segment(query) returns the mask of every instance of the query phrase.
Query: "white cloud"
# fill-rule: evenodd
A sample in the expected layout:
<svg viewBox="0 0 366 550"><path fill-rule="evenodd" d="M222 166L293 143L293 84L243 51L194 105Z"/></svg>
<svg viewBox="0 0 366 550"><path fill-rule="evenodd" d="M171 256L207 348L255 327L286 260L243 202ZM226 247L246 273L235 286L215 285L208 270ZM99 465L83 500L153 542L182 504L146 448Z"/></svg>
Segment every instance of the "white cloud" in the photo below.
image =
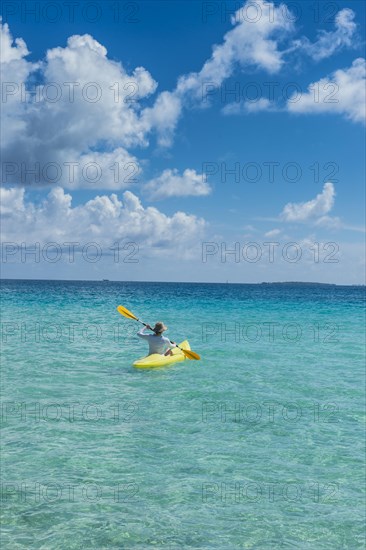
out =
<svg viewBox="0 0 366 550"><path fill-rule="evenodd" d="M66 46L47 50L45 59L37 63L27 62L28 49L23 39L17 37L14 42L7 24L0 25L2 53L1 82L9 84L7 99L2 106L2 161L14 166L14 174L7 174L4 184L56 184L69 189L81 188L121 190L131 186L129 175L139 163L135 155L129 152L132 147L147 147L151 134L157 132L159 145L170 146L180 117L185 107L208 105L205 86L212 85L218 87L238 69L242 71L248 67L260 69L272 74L279 72L289 51L280 47L294 29L287 10L263 0L257 0L255 6L261 16L254 20L242 16L251 9L252 2L248 0L231 18L233 28L226 33L221 43L214 46L211 57L204 62L200 70L180 77L174 91L164 91L157 96L152 106L146 106L145 100L157 91L157 83L145 68L138 67L128 72L121 63L108 58L107 49L90 35L74 35L68 38ZM289 102L287 107L291 112L334 111L343 113L353 120L364 119L364 60L356 60L350 69L336 72L335 77L339 86L338 103L326 102L330 89L320 90L321 99L316 105L312 101L313 93L306 94L297 102ZM353 11L343 9L336 17L336 31L332 33L321 33L318 50L329 51L329 43L341 45L350 41L354 31ZM223 110L225 114L251 113L276 109L273 103L262 97L259 101L228 105ZM84 168L89 163L97 163L101 176L93 178L95 174L91 168L86 178ZM50 177L55 171L45 169L51 163L56 165L61 176L55 180ZM195 185L193 193L203 194L208 187ZM36 90L38 95L20 93L22 86L29 91ZM40 178L29 172L36 167L38 162ZM319 84L326 87L330 82L324 78ZM314 48L306 42L305 49ZM32 80L42 83L35 86ZM53 101L55 94L60 97Z"/></svg>
<svg viewBox="0 0 366 550"><path fill-rule="evenodd" d="M281 234L282 231L279 229L274 229L269 231L264 234L265 237L270 238L275 237Z"/></svg>
<svg viewBox="0 0 366 550"><path fill-rule="evenodd" d="M38 96L27 94L25 102L20 93L9 96L9 108L3 124L4 141L2 154L5 162L18 164L19 158L30 170L38 161L42 167L51 162L63 167L65 163L77 163L77 177L70 183L66 176L56 183L68 188L93 188L120 189L127 188L123 181L116 182L106 170L102 179L94 183L78 176L82 169L83 162L98 151L102 166L108 161L113 165L123 156L125 164L137 160L126 151L131 147L147 145L149 133L157 131L159 144L167 147L170 143L183 108L191 101L201 102L204 84L213 81L219 86L233 72L236 66L256 65L272 73L278 71L283 63L282 54L278 48L278 35L291 29L291 25L282 11L263 1L257 0L262 16L255 23L241 19L239 11L232 18L233 29L224 36L223 43L214 47L212 55L199 72L181 76L175 90L159 93L152 107L145 107L140 101L156 92L157 84L148 72L140 66L129 74L120 63L107 58L107 49L90 35L74 35L68 38L66 47L56 47L47 51L45 60L37 65L41 82L36 88ZM36 66L23 60L28 52L25 42L17 38L13 47L8 25L1 28L4 47L5 68L3 74L3 81L24 85ZM20 169L13 177L9 175L6 184L18 183ZM36 183L33 175L28 175L22 183ZM40 183L52 183L42 176ZM57 101L52 101L56 93Z"/></svg>
<svg viewBox="0 0 366 550"><path fill-rule="evenodd" d="M155 128L158 134L158 143L163 147L167 147L171 145L172 141L172 137L176 128L179 118L182 112L182 103L180 99L176 94L166 91L165 91L160 94L152 107L145 108L142 112L141 118L143 124L147 129L151 128Z"/></svg>
<svg viewBox="0 0 366 550"><path fill-rule="evenodd" d="M293 113L327 113L342 114L347 118L355 122L365 122L366 114L366 61L362 57L354 60L351 67L337 70L330 76L309 85L308 92L303 94L296 100L295 96L291 97L287 103L287 109Z"/></svg>
<svg viewBox="0 0 366 550"><path fill-rule="evenodd" d="M244 231L253 232L259 231L252 225L248 224L243 227L243 229Z"/></svg>
<svg viewBox="0 0 366 550"><path fill-rule="evenodd" d="M80 187L91 188L122 189L127 187L126 174L130 173L129 164L138 160L127 152L127 148L138 145L145 146L147 142L147 135L154 123L142 119L140 101L155 92L157 84L143 67L138 67L129 74L119 62L108 59L106 49L89 35L69 37L66 47L57 47L47 51L45 61L36 65L27 62L24 58L28 51L23 39L16 39L15 47L7 25L1 25L0 29L3 48L1 76L7 92L7 97L3 104L2 141L2 157L4 163L13 163L15 173L9 176L4 183L55 183L72 188ZM82 176L83 168L87 162L97 162L102 170L102 177L94 182ZM48 177L47 167L50 163L57 165L61 178L55 181ZM37 79L41 78L41 84L34 86L28 78L38 68ZM68 163L74 163L72 170L76 176L70 181ZM37 177L26 172L36 167L39 162ZM119 163L120 178L110 167Z"/></svg>
<svg viewBox="0 0 366 550"><path fill-rule="evenodd" d="M148 194L149 198L157 200L170 197L205 196L211 192L211 188L207 182L205 174L198 174L194 169L186 169L181 176L176 168L175 170L166 169L157 177L149 181L144 187L144 191Z"/></svg>
<svg viewBox="0 0 366 550"><path fill-rule="evenodd" d="M26 84L33 71L38 68L37 80L42 82L33 88L38 95L27 93L25 101L20 92L8 96L6 113L3 124L4 139L2 152L4 161L16 163L21 159L27 167L32 168L37 161L43 166L50 162L56 163L62 166L64 162L82 164L82 157L100 151L107 152L112 164L117 162L123 148L126 162L136 162L135 157L128 158L128 148L147 145L149 134L157 131L159 145L170 146L183 107L193 102L200 105L205 83L213 82L219 86L237 67L244 68L251 64L270 73L276 73L283 64L283 55L278 46L280 40L292 28L292 24L280 9L261 0L256 0L262 14L255 23L242 18L239 9L232 18L233 29L225 35L222 44L214 46L211 58L205 62L199 72L181 76L174 91L164 91L158 95L152 107L147 107L141 102L156 91L157 84L146 69L138 67L129 74L121 63L108 58L106 48L90 35L74 35L68 38L66 47L54 47L47 51L45 60L36 65L29 63L24 59L28 52L24 39L17 38L14 45L7 25L1 25L4 67L1 80L20 86ZM96 187L79 177L70 187ZM106 175L105 188L123 189L126 185L113 183ZM6 180L8 184L17 183L18 173ZM70 186L66 178L56 183L66 187ZM32 181L26 180L22 183L36 183L31 175ZM47 178L42 177L40 183L47 183Z"/></svg>
<svg viewBox="0 0 366 550"><path fill-rule="evenodd" d="M23 58L29 54L26 44L23 39L17 38L14 42L9 29L8 23L2 24L2 17L0 16L1 33L0 34L0 41L1 63L11 63L12 61L16 61L23 60Z"/></svg>
<svg viewBox="0 0 366 550"><path fill-rule="evenodd" d="M283 221L292 222L304 222L314 220L321 223L321 221L330 211L333 207L334 203L335 191L333 184L331 182L327 182L324 186L322 193L318 194L315 199L313 199L307 202L297 203L290 203L286 204L280 216Z"/></svg>
<svg viewBox="0 0 366 550"><path fill-rule="evenodd" d="M127 73L121 63L108 59L106 49L89 35L80 36L74 35L69 38L65 48L58 47L47 52L44 74L46 83L51 82L76 82L74 101L70 101L67 93L62 94L62 100L56 103L57 108L53 111L58 121L62 122L62 117L67 116L67 124L62 123L62 128L66 133L70 124L74 124L70 138L74 141L79 140L84 148L92 146L105 139L108 143L126 146L144 144L146 128L142 125L138 115L139 100L152 94L156 90L157 84L143 67L136 68L131 75ZM93 101L99 92L100 97L97 101Z"/></svg>
<svg viewBox="0 0 366 550"><path fill-rule="evenodd" d="M354 231L360 233L366 233L366 226L358 226L346 224L342 224L342 229L349 231Z"/></svg>
<svg viewBox="0 0 366 550"><path fill-rule="evenodd" d="M231 18L231 22L234 28L226 33L222 44L214 46L211 58L207 60L200 71L183 76L178 80L177 92L181 94L191 93L196 94L200 99L202 92L202 85L206 83L213 83L219 85L232 74L237 65L244 68L250 65L263 69L272 74L278 72L284 63L283 54L279 49L279 42L294 28L283 9L276 7L273 3L262 0L257 0L256 4L260 14L260 16L250 22L247 17L243 17L244 10L253 2L247 1Z"/></svg>
<svg viewBox="0 0 366 550"><path fill-rule="evenodd" d="M26 126L25 117L25 104L19 101L19 92L20 88L25 82L31 73L37 66L27 61L25 58L29 53L26 45L23 39L17 38L14 42L8 24L2 24L2 20L0 16L0 78L2 85L1 112L2 126L1 142L3 147L9 142L16 141L25 130Z"/></svg>
<svg viewBox="0 0 366 550"><path fill-rule="evenodd" d="M333 217L325 215L326 216L321 216L315 223L316 226L325 227L329 229L340 229L344 227L342 222L340 218L338 217Z"/></svg>
<svg viewBox="0 0 366 550"><path fill-rule="evenodd" d="M13 188L7 189L0 186L0 213L2 216L11 215L13 211L21 212L24 211L24 195L25 191L24 188Z"/></svg>
<svg viewBox="0 0 366 550"><path fill-rule="evenodd" d="M171 144L174 130L184 107L188 105L208 106L208 91L213 86L217 88L239 68L242 70L251 65L272 74L277 73L284 64L284 52L279 49L279 45L293 29L293 24L282 6L276 6L272 3L261 0L256 0L256 6L260 15L256 18L242 16L253 2L249 0L231 17L231 22L234 28L226 33L222 43L214 46L212 55L204 64L200 71L187 74L180 77L174 92L163 92L164 96L160 95L154 107L146 110L145 117L149 120L154 118L160 136L159 143L165 146ZM167 118L164 117L165 113L164 105L167 105ZM248 106L248 110L255 110L255 107Z"/></svg>
<svg viewBox="0 0 366 550"><path fill-rule="evenodd" d="M60 172L63 176L59 183L63 182L68 189L86 188L91 189L102 189L117 190L129 188L139 182L141 178L142 167L136 157L132 156L123 148L117 147L114 151L102 153L94 151L79 156L77 166L74 167L66 165L61 166Z"/></svg>
<svg viewBox="0 0 366 550"><path fill-rule="evenodd" d="M350 9L346 8L338 12L335 18L335 24L336 30L329 32L322 30L318 33L318 39L313 43L306 37L294 41L294 46L301 49L316 61L319 61L330 56L344 47L350 47L352 44L352 39L355 34L357 26L355 22L354 23L355 13Z"/></svg>
<svg viewBox="0 0 366 550"><path fill-rule="evenodd" d="M108 247L117 241L134 241L141 247L162 247L167 253L181 247L188 248L202 237L207 223L201 218L179 211L169 217L153 207L144 207L137 196L129 191L124 191L121 201L116 194L97 196L83 204L72 207L72 196L59 187L54 187L40 205L27 201L23 188L18 187L9 189L1 188L2 228L3 242L50 243L78 242L83 243L96 242L102 247Z"/></svg>
<svg viewBox="0 0 366 550"><path fill-rule="evenodd" d="M273 101L271 101L266 98L261 98L257 101L253 101L233 102L228 104L222 109L222 113L226 115L233 115L253 113L264 111L272 111L277 109Z"/></svg>
<svg viewBox="0 0 366 550"><path fill-rule="evenodd" d="M232 16L233 29L225 34L222 44L214 46L211 58L206 61L200 71L181 76L174 91L164 91L158 95L152 107L146 107L142 101L155 92L157 85L148 71L142 67L138 67L129 74L121 64L108 58L106 48L89 34L69 36L66 47L56 47L47 51L45 60L37 65L41 84L37 86L39 100L28 94L25 101L17 94L8 98L9 108L3 124L4 141L3 146L3 159L8 162L14 162L21 157L25 164L54 162L61 164L65 162L80 162L80 157L102 148L112 154L118 148L117 156L123 148L127 150L131 147L147 145L150 134L157 131L159 145L169 146L183 108L191 102L202 104L205 84L214 82L218 87L238 67L243 68L252 65L274 74L283 66L283 54L279 49L279 42L293 26L283 10L263 0L256 0L261 16L255 21L249 21L242 17L242 9L251 5L250 0ZM36 66L26 62L23 58L29 53L24 40L16 38L14 47L8 26L1 26L4 62L3 81L24 85ZM50 101L47 96L55 97L55 93L60 96L57 101ZM87 183L79 180L77 185L87 187ZM9 179L7 183L16 183L16 176L13 180ZM68 181L58 183L68 186Z"/></svg>

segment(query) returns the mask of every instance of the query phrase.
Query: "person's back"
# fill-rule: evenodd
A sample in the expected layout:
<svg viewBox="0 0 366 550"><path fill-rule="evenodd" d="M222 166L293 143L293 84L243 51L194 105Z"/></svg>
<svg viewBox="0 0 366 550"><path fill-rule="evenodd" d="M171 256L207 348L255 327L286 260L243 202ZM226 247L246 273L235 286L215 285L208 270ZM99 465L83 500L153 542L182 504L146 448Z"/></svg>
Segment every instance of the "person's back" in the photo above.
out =
<svg viewBox="0 0 366 550"><path fill-rule="evenodd" d="M147 341L149 346L149 355L154 354L159 354L163 355L168 350L175 347L174 343L172 344L168 338L163 336L163 332L168 328L161 322L157 322L154 328L153 328L148 325L140 330L137 334L139 337ZM146 329L154 330L154 334L146 334Z"/></svg>

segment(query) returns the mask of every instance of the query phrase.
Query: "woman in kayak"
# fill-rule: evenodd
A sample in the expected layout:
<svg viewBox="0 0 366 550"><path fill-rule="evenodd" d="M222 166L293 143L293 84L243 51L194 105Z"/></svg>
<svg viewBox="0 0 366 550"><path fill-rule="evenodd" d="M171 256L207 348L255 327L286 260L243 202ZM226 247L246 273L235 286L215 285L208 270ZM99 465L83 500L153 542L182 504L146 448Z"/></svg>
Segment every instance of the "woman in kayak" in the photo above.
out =
<svg viewBox="0 0 366 550"><path fill-rule="evenodd" d="M149 347L149 355L155 354L166 355L172 355L172 348L176 347L175 342L171 342L167 337L163 336L163 332L167 330L167 328L163 322L157 322L153 328L149 325L144 326L137 334L137 336L148 341ZM155 333L153 334L146 334L146 329L151 330Z"/></svg>

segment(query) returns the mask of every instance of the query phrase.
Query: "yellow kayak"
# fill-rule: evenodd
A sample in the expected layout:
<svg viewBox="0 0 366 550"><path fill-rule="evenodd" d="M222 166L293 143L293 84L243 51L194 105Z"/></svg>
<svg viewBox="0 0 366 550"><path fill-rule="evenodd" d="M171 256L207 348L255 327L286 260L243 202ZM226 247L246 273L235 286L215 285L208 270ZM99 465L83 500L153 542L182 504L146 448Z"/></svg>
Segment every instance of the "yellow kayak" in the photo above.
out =
<svg viewBox="0 0 366 550"><path fill-rule="evenodd" d="M174 363L184 361L186 358L182 351L175 347L172 351L173 355L167 356L156 354L149 355L139 359L133 363L133 367L142 369L163 367ZM188 341L186 340L181 343L177 345L185 350L189 350L191 349Z"/></svg>

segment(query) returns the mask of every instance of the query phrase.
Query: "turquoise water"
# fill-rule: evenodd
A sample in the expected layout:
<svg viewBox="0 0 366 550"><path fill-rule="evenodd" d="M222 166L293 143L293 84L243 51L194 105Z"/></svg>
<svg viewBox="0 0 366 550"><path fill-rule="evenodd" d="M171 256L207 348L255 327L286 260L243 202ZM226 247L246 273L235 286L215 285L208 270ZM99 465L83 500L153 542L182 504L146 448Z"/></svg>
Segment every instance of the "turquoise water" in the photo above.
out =
<svg viewBox="0 0 366 550"><path fill-rule="evenodd" d="M130 283L24 281L2 281L2 500L3 516L2 549L145 549L149 548L190 549L363 549L364 465L364 289L355 287ZM164 321L169 327L168 337L178 342L186 338L203 359L199 362L188 361L160 370L141 371L131 368L132 361L145 354L145 345L135 335L139 325L120 316L114 308L121 303L147 322Z"/></svg>

